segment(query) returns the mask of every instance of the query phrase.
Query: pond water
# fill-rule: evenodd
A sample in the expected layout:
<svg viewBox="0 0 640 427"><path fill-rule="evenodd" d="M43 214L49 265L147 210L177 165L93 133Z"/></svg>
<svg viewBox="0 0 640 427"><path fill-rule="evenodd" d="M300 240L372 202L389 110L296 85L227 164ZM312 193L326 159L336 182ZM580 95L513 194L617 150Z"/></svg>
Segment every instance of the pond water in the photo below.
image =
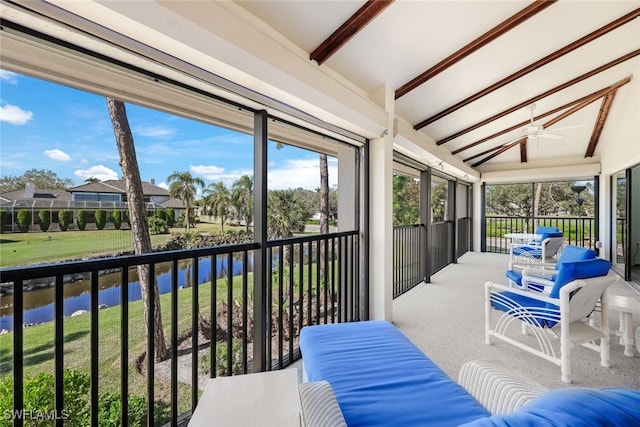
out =
<svg viewBox="0 0 640 427"><path fill-rule="evenodd" d="M53 321L55 312L54 301L54 289L52 287L24 292L24 315L23 324L35 324ZM63 312L66 317L77 311L82 310L91 311L90 279L69 283L64 285L64 297ZM100 276L99 283L98 304L110 307L119 305L121 301L121 273L113 273ZM0 296L0 329L13 330L13 295ZM156 264L156 280L160 294L171 292L171 263ZM192 279L192 260L183 260L178 263L178 288L187 288L193 286ZM198 285L212 281L212 271L210 258L201 258L198 262ZM128 283L129 301L136 301L141 299L141 292L136 270L130 270L130 282ZM227 257L216 257L216 265L217 279L228 277L228 266ZM243 268L243 260L234 257L232 261L232 275L242 274ZM248 272L253 271L253 258L249 253L248 262Z"/></svg>

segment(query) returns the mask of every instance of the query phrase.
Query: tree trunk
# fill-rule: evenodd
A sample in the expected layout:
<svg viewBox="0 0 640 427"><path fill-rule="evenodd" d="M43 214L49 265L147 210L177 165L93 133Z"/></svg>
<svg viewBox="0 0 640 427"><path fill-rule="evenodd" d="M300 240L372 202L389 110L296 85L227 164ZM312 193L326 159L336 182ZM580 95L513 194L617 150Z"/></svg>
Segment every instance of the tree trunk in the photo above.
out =
<svg viewBox="0 0 640 427"><path fill-rule="evenodd" d="M107 97L107 105L114 130L120 161L120 165L123 173L130 214L130 220L135 254L148 253L152 251L151 241L146 216L146 209L142 185L138 167L133 138L129 125L124 103ZM154 286L154 328L153 332L154 338L155 360L160 361L167 359L169 355L165 341L160 306L159 291L154 279L150 275L149 265L138 265L138 272L144 309L145 335L148 341L150 335L149 326L150 322L149 303L149 292L150 286Z"/></svg>
<svg viewBox="0 0 640 427"><path fill-rule="evenodd" d="M534 232L537 227L537 222L536 218L538 217L539 213L539 208L542 189L542 183L538 182L540 183L536 183L535 193L533 207L533 228L532 232Z"/></svg>
<svg viewBox="0 0 640 427"><path fill-rule="evenodd" d="M320 154L320 234L329 234L329 194L328 175L327 154ZM325 241L320 241L320 258L319 262L320 274L321 279L324 279L325 265L325 254L327 249Z"/></svg>

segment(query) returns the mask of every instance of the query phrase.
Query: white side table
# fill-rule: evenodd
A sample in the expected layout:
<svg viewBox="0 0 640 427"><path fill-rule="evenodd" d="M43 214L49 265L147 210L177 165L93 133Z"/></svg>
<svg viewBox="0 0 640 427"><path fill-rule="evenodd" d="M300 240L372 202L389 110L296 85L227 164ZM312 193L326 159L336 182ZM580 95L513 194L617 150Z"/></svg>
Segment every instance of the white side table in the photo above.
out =
<svg viewBox="0 0 640 427"><path fill-rule="evenodd" d="M298 390L298 374L296 369L285 369L276 371L215 378L209 380L188 425L189 427L206 426L255 426L300 427L300 416Z"/></svg>
<svg viewBox="0 0 640 427"><path fill-rule="evenodd" d="M630 357L634 356L634 333L632 321L633 314L640 314L640 296L633 290L626 286L617 286L608 290L608 308L620 312L620 325L619 329L620 343L625 346L624 355Z"/></svg>

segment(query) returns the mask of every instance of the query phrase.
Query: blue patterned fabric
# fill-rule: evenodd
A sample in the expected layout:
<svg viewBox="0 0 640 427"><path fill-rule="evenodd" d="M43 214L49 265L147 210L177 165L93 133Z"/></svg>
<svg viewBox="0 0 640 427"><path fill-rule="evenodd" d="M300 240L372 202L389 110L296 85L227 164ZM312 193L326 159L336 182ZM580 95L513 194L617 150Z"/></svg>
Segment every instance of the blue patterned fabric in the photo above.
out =
<svg viewBox="0 0 640 427"><path fill-rule="evenodd" d="M600 389L589 389L567 388L549 391L517 411L509 414L498 415L477 419L462 426L467 427L602 427L623 427L640 426L640 391L636 390L616 388Z"/></svg>
<svg viewBox="0 0 640 427"><path fill-rule="evenodd" d="M492 298L492 306L502 311L506 312L513 308L513 302L519 306L528 308L533 317L527 320L528 322L542 327L546 326L550 328L554 326L559 320L559 313L555 317L552 313L558 312L559 308L556 304L542 302L536 299L525 296L518 295L511 292L500 292L499 296ZM555 280L554 285L550 292L549 296L553 298L559 298L560 290L563 286L575 280L603 276L607 275L611 266L611 262L600 258L570 262L565 262L560 265Z"/></svg>
<svg viewBox="0 0 640 427"><path fill-rule="evenodd" d="M300 335L300 344L305 372L309 381L327 380L332 387L348 426L455 426L490 414L459 385L450 378L393 325L385 320L336 324L311 326L303 328Z"/></svg>

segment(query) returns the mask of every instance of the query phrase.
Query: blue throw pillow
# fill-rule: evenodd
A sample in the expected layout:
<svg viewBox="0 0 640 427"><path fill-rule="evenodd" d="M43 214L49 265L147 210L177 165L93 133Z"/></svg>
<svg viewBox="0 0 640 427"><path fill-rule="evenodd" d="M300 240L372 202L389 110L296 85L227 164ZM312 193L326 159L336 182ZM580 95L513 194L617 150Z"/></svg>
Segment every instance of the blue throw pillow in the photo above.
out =
<svg viewBox="0 0 640 427"><path fill-rule="evenodd" d="M558 298L562 287L568 283L578 279L583 279L603 276L607 275L611 266L611 262L600 258L591 259L564 263L560 266L554 285L550 293L551 298Z"/></svg>
<svg viewBox="0 0 640 427"><path fill-rule="evenodd" d="M478 419L462 425L464 427L552 427L607 427L640 426L640 391L636 390L617 388L599 389L577 388L567 388L548 391L519 410L509 414L495 415Z"/></svg>

